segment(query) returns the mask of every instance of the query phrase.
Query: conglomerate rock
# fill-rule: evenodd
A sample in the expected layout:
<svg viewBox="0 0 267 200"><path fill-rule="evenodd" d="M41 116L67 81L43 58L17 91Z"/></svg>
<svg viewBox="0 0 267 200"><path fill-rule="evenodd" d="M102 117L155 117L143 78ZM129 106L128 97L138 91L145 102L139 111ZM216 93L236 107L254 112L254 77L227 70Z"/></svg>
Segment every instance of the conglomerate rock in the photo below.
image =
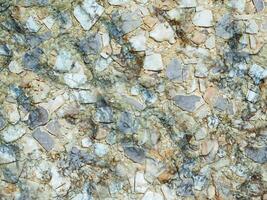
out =
<svg viewBox="0 0 267 200"><path fill-rule="evenodd" d="M267 200L267 18L266 1L261 0L61 0L0 0L0 200L91 200L95 199L106 200L154 200L229 199Z"/></svg>

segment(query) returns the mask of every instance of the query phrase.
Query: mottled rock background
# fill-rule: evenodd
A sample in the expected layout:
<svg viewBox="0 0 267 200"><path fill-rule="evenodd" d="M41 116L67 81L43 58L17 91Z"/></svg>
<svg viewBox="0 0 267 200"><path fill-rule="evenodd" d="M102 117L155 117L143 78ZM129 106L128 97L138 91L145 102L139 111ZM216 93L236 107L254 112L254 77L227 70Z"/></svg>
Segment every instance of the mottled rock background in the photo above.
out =
<svg viewBox="0 0 267 200"><path fill-rule="evenodd" d="M95 199L106 200L139 200L220 199L267 200L267 21L266 0L57 0L0 0L0 200L91 200Z"/></svg>

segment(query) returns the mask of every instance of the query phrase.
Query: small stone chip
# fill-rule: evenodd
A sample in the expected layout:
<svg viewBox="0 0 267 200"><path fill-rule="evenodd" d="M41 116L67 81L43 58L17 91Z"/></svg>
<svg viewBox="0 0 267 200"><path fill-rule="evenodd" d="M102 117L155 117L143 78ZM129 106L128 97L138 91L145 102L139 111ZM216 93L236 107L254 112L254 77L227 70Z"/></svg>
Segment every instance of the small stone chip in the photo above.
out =
<svg viewBox="0 0 267 200"><path fill-rule="evenodd" d="M254 5L258 13L259 12L260 12L264 10L265 6L264 0L253 0Z"/></svg>
<svg viewBox="0 0 267 200"><path fill-rule="evenodd" d="M193 112L196 108L196 103L200 101L202 99L198 96L194 95L184 96L186 95L177 95L172 99L176 102L174 103L183 110L190 112Z"/></svg>
<svg viewBox="0 0 267 200"><path fill-rule="evenodd" d="M125 147L123 148L125 153L128 158L137 163L143 163L145 159L145 152L142 148L136 147Z"/></svg>
<svg viewBox="0 0 267 200"><path fill-rule="evenodd" d="M39 128L37 128L32 134L33 138L38 141L41 146L47 151L49 151L53 149L54 145L54 141L50 135L49 137L49 134L47 132L43 131Z"/></svg>
<svg viewBox="0 0 267 200"><path fill-rule="evenodd" d="M245 150L245 152L246 156L255 162L258 163L262 164L267 163L267 147L255 148L251 147L247 147Z"/></svg>

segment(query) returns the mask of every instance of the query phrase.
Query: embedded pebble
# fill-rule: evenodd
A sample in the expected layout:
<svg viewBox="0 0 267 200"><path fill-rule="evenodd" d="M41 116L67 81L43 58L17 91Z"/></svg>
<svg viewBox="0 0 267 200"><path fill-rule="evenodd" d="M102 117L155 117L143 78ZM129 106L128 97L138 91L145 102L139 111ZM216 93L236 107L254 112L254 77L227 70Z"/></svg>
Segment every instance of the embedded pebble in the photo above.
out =
<svg viewBox="0 0 267 200"><path fill-rule="evenodd" d="M155 71L159 71L163 69L163 64L161 55L157 53L148 53L145 58L144 62L144 66L143 66L145 70Z"/></svg>
<svg viewBox="0 0 267 200"><path fill-rule="evenodd" d="M197 107L196 104L202 99L198 96L194 95L187 96L185 95L176 95L173 99L176 105L182 109L183 110L190 112L194 112Z"/></svg>
<svg viewBox="0 0 267 200"><path fill-rule="evenodd" d="M3 131L1 135L3 140L7 143L13 142L17 140L23 136L26 132L26 127L21 124L17 124L14 126L9 126L5 129Z"/></svg>
<svg viewBox="0 0 267 200"><path fill-rule="evenodd" d="M34 130L32 134L33 138L47 151L51 151L54 148L55 144L55 143L53 139L48 133L44 131L39 128L38 128Z"/></svg>
<svg viewBox="0 0 267 200"><path fill-rule="evenodd" d="M204 10L197 12L194 17L192 21L193 21L194 25L202 27L209 27L213 25L212 22L213 22L213 18L212 11L210 10Z"/></svg>
<svg viewBox="0 0 267 200"><path fill-rule="evenodd" d="M160 24L156 24L153 29L150 33L150 37L151 37L157 41L161 42L164 41L170 41L168 42L173 43L175 42L174 35L175 34L173 30L168 23L158 23Z"/></svg>

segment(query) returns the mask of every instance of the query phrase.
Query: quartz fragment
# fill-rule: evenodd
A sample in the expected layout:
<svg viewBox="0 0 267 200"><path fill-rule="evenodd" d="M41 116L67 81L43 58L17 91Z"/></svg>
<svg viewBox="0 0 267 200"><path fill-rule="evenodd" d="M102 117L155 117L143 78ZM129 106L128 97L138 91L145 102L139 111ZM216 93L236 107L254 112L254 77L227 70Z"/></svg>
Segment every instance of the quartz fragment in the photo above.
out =
<svg viewBox="0 0 267 200"><path fill-rule="evenodd" d="M68 73L67 72L64 76L64 80L67 85L71 88L79 88L83 86L86 82L87 81L87 77L84 73L83 65L82 65L77 62L74 65L73 69Z"/></svg>
<svg viewBox="0 0 267 200"><path fill-rule="evenodd" d="M51 136L50 137L48 133L44 131L39 128L37 128L37 130L36 128L32 134L33 138L38 141L39 144L47 151L51 151L54 147L54 141Z"/></svg>
<svg viewBox="0 0 267 200"><path fill-rule="evenodd" d="M142 22L142 20L138 13L136 12L124 12L117 20L118 21L117 23L122 25L119 25L119 26L123 33L126 34L131 32L141 26Z"/></svg>
<svg viewBox="0 0 267 200"><path fill-rule="evenodd" d="M254 34L258 33L259 29L259 28L256 22L254 21L256 20L251 20L253 19L249 20L250 21L246 22L246 33L253 34Z"/></svg>
<svg viewBox="0 0 267 200"><path fill-rule="evenodd" d="M144 62L144 66L143 66L145 70L155 71L159 71L163 69L163 64L162 59L160 54L156 53L148 53L145 58Z"/></svg>
<svg viewBox="0 0 267 200"><path fill-rule="evenodd" d="M267 77L267 70L262 68L262 67L256 64L253 64L249 70L249 76L254 80L255 84L259 84L261 80Z"/></svg>
<svg viewBox="0 0 267 200"><path fill-rule="evenodd" d="M199 101L200 103L201 98L199 96L193 95L186 96L184 95L176 95L173 99L176 105L182 109L183 110L190 112L194 112L194 111L197 107L196 105Z"/></svg>
<svg viewBox="0 0 267 200"><path fill-rule="evenodd" d="M82 4L83 5L79 5L74 8L74 15L79 22L85 31L86 30L90 30L91 28L96 22L102 14L104 12L104 8L100 5L94 0L84 0Z"/></svg>
<svg viewBox="0 0 267 200"><path fill-rule="evenodd" d="M213 18L212 11L210 10L204 10L197 12L193 18L193 23L197 26L206 27L210 27L214 24L212 24Z"/></svg>
<svg viewBox="0 0 267 200"><path fill-rule="evenodd" d="M159 42L166 41L170 41L168 42L173 43L175 42L174 35L175 34L171 26L167 23L158 23L160 24L156 24L153 29L150 33L150 37L151 37L157 41Z"/></svg>
<svg viewBox="0 0 267 200"><path fill-rule="evenodd" d="M95 116L95 120L101 123L111 123L113 120L113 113L111 107L105 106L103 107L101 107L97 108L97 110Z"/></svg>
<svg viewBox="0 0 267 200"><path fill-rule="evenodd" d="M166 72L166 76L171 80L176 80L183 81L183 67L180 61L175 58L173 58L170 62L168 66L167 67Z"/></svg>

